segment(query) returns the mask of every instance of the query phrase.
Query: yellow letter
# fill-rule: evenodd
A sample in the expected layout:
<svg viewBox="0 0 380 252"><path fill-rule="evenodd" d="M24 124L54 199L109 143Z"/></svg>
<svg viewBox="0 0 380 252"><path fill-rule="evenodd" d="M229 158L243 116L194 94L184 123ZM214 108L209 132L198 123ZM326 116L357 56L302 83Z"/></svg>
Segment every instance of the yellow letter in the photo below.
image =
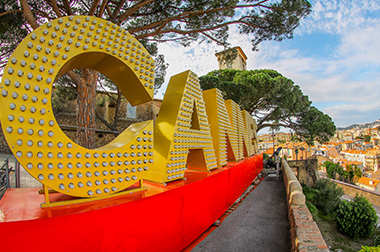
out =
<svg viewBox="0 0 380 252"><path fill-rule="evenodd" d="M203 91L203 95L206 105L207 114L209 118L211 129L211 134L213 138L213 144L216 154L218 162L218 166L223 166L227 165L227 160L237 160L238 152L237 148L235 148L237 141L236 130L231 127L230 117L227 111L226 105L220 90L215 88L216 89L212 89ZM234 147L231 145L234 144Z"/></svg>
<svg viewBox="0 0 380 252"><path fill-rule="evenodd" d="M244 120L244 124L245 128L243 141L244 155L245 156L251 156L255 153L254 148L254 141L255 135L254 121L252 117L246 110L242 110L241 112Z"/></svg>
<svg viewBox="0 0 380 252"><path fill-rule="evenodd" d="M24 168L34 177L48 187L65 194L82 197L99 197L126 189L144 177L148 170L153 164L153 125L151 121L140 123L132 126L122 133L112 142L101 148L92 150L81 147L67 137L58 126L52 110L51 99L52 84L61 75L74 68L91 68L101 72L113 80L131 104L136 105L152 100L154 76L154 63L151 57L138 41L125 30L114 24L98 18L82 16L70 16L54 20L38 28L25 38L16 49L6 67L1 86L1 120L4 134L11 149Z"/></svg>
<svg viewBox="0 0 380 252"><path fill-rule="evenodd" d="M243 159L244 155L243 150L244 152L243 145L243 138L245 129L244 126L242 115L240 111L240 108L238 104L232 100L226 100L225 102L227 110L229 115L230 121L233 131L231 135L231 140L230 138L232 148L235 158L234 160L237 161Z"/></svg>
<svg viewBox="0 0 380 252"><path fill-rule="evenodd" d="M192 71L187 71L171 77L168 87L157 118L155 128L155 137L154 142L155 148L155 163L154 167L147 177L150 180L162 183L183 178L186 167L190 169L205 171L217 168L215 153L212 144L212 140L201 89L199 83L198 78Z"/></svg>

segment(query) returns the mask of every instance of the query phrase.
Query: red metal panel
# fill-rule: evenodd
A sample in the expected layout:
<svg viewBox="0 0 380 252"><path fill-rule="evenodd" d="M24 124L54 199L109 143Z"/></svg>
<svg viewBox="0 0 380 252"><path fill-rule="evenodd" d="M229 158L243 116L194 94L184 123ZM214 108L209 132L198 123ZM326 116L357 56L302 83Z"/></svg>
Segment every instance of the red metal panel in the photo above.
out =
<svg viewBox="0 0 380 252"><path fill-rule="evenodd" d="M190 171L186 173L187 180L172 183L167 186L145 183L148 188L147 192L140 192L133 195L120 197L96 202L51 209L42 209L38 206L43 200L43 195L36 195L36 189L14 189L7 192L0 204L0 209L4 214L4 220L0 222L0 236L2 240L1 251L171 251L180 251L208 228L213 222L219 218L245 189L262 169L262 155L257 155L234 164L230 163L228 167L210 172L198 172ZM67 197L59 194L52 197L56 199Z"/></svg>

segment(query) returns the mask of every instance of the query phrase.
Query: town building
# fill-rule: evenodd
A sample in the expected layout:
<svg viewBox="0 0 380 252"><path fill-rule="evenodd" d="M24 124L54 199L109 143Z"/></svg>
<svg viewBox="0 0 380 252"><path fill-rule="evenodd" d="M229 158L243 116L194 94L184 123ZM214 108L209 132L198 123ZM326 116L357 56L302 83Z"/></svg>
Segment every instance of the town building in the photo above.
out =
<svg viewBox="0 0 380 252"><path fill-rule="evenodd" d="M375 179L373 178L361 177L357 183L358 186L372 191L379 192L380 186L379 184L380 180Z"/></svg>
<svg viewBox="0 0 380 252"><path fill-rule="evenodd" d="M376 172L379 170L380 158L380 150L372 149L370 150L368 150L365 157L365 166L367 171Z"/></svg>

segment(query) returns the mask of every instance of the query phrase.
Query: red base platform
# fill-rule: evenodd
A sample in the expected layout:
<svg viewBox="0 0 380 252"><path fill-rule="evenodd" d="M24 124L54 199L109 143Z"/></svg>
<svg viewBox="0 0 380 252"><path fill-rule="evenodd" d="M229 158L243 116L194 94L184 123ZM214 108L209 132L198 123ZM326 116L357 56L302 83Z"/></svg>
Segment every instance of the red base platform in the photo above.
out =
<svg viewBox="0 0 380 252"><path fill-rule="evenodd" d="M183 249L212 225L237 199L263 169L263 162L262 155L256 155L240 162L232 163L225 167L211 172L205 172L187 171L185 175L187 179L171 183L167 186L144 182L146 191L93 202L54 208L41 209L40 204L45 201L43 195L37 195L38 188L18 189L8 189L0 204L0 223L1 251L113 251L179 251ZM58 193L51 196L51 202L72 198Z"/></svg>

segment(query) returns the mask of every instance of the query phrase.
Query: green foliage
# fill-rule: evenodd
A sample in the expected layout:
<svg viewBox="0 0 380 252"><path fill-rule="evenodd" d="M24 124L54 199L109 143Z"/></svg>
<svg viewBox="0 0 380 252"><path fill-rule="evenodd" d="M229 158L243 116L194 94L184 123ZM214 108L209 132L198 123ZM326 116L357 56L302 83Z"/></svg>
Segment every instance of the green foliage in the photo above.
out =
<svg viewBox="0 0 380 252"><path fill-rule="evenodd" d="M362 249L358 251L361 252L380 252L380 246L373 247L363 246L362 245Z"/></svg>
<svg viewBox="0 0 380 252"><path fill-rule="evenodd" d="M340 164L336 164L332 162L328 161L327 161L321 165L327 168L326 169L327 177L330 178L335 179L336 177L336 173L341 174L343 173L343 168L338 165Z"/></svg>
<svg viewBox="0 0 380 252"><path fill-rule="evenodd" d="M110 99L106 96L104 95L103 95L99 97L97 97L96 101L96 105L100 107L105 107L105 105L107 101L108 100Z"/></svg>
<svg viewBox="0 0 380 252"><path fill-rule="evenodd" d="M317 190L311 187L309 187L305 185L303 185L303 192L306 198L306 200L312 203L315 202L315 198L317 193Z"/></svg>
<svg viewBox="0 0 380 252"><path fill-rule="evenodd" d="M357 179L357 180L361 178L363 174L361 170L361 169L356 166L355 167L354 172Z"/></svg>
<svg viewBox="0 0 380 252"><path fill-rule="evenodd" d="M60 111L66 106L67 102L68 101L72 101L76 99L78 94L76 89L70 86L66 86L56 85L55 87L54 94L52 100L52 104L54 113L56 113Z"/></svg>
<svg viewBox="0 0 380 252"><path fill-rule="evenodd" d="M110 21L124 27L143 44L151 52L157 52L157 43L171 41L177 42L185 46L195 41L211 43L215 42L220 45L229 47L229 26L235 26L241 34L250 34L253 50L256 50L260 42L268 40L282 41L293 37L294 30L298 27L300 20L309 14L311 10L311 6L308 0L287 0L265 1L260 2L249 0L238 1L234 0L212 0L206 1L190 0L118 1L107 1L106 10L100 6L103 1L79 1L75 0L57 1L59 12L54 11L52 2L48 0L27 0L32 14L28 19L24 19L20 1L4 0L0 2L1 18L0 32L6 35L1 38L2 45L9 42L9 50L0 52L1 56L13 50L22 38L28 33L27 29L26 20L38 25L60 16L75 15L93 15ZM151 45L155 50L150 50Z"/></svg>
<svg viewBox="0 0 380 252"><path fill-rule="evenodd" d="M378 217L376 212L373 207L368 201L367 199L361 196L357 196L351 201L343 200L342 199L338 205L336 213L336 219L338 230L342 233L352 238L362 238L369 237L372 233L376 227Z"/></svg>
<svg viewBox="0 0 380 252"><path fill-rule="evenodd" d="M371 140L371 136L367 135L364 135L363 139L365 143L366 142L370 142Z"/></svg>
<svg viewBox="0 0 380 252"><path fill-rule="evenodd" d="M328 161L321 165L325 167L326 167L326 171L327 175L329 178L342 180L349 183L354 183L354 181L359 179L362 175L362 171L356 166L358 165L348 165L345 170L338 164L333 163L333 162ZM339 177L336 177L338 173Z"/></svg>
<svg viewBox="0 0 380 252"><path fill-rule="evenodd" d="M316 206L312 203L310 202L306 202L306 205L308 208L314 219L318 214L318 210Z"/></svg>
<svg viewBox="0 0 380 252"><path fill-rule="evenodd" d="M357 166L355 165L348 165L346 168L347 169L343 172L342 176L351 182L353 182L355 177L355 166L356 166L357 169Z"/></svg>
<svg viewBox="0 0 380 252"><path fill-rule="evenodd" d="M335 126L330 117L312 106L307 96L303 94L299 86L295 85L293 81L283 76L275 70L244 70L224 69L210 72L205 76L200 77L200 83L203 90L214 88L221 90L225 99L231 99L238 103L242 109L246 110L253 115L257 120L258 131L266 127L285 127L293 129L296 133L310 144L316 139L322 142L328 141L331 136L335 133Z"/></svg>
<svg viewBox="0 0 380 252"><path fill-rule="evenodd" d="M6 65L7 61L11 54L22 40L28 33L27 27L24 24L24 19L20 14L16 12L12 12L11 14L5 15L0 16L0 70ZM18 1L10 0L2 0L0 4L0 13L3 13L7 11L14 11L20 9Z"/></svg>
<svg viewBox="0 0 380 252"><path fill-rule="evenodd" d="M310 212L313 216L314 219L318 214L318 210L314 203L316 198L317 190L311 187L309 187L305 185L303 185L303 192L306 198L306 204Z"/></svg>
<svg viewBox="0 0 380 252"><path fill-rule="evenodd" d="M312 142L312 140L317 139L321 142L325 142L329 141L330 137L335 133L336 129L331 117L319 110L313 106L312 106L301 112L303 113L299 116L297 121L301 128L297 132L297 134L306 140L310 145Z"/></svg>
<svg viewBox="0 0 380 252"><path fill-rule="evenodd" d="M327 215L331 213L336 209L339 202L340 202L340 198L344 193L343 189L339 187L333 182L327 179L322 179L318 180L315 187L316 191L316 194L314 200L315 205L316 204L317 208L321 210L325 215Z"/></svg>
<svg viewBox="0 0 380 252"><path fill-rule="evenodd" d="M18 1L10 0L3 0L0 4L1 15L0 20L0 75L3 71L5 64L13 51L24 37L34 29L52 19L74 15L90 15L105 19L124 28L137 39L144 44L145 48L155 57L156 64L155 68L156 76L154 85L156 90L163 84L167 66L162 55L158 55L157 43L171 41L186 46L195 41L210 43L214 42L225 47L229 46L229 27L233 25L243 34L250 34L253 50L257 50L259 43L266 40L282 41L284 39L292 38L294 30L300 24L300 20L309 14L311 10L311 6L308 0L287 0L265 1L260 2L249 0L210 0L206 1L192 0L114 1L87 1L69 0L61 1L39 0ZM97 85L94 81L98 79L96 73L86 74L80 71L78 75L71 74L76 86L87 85ZM87 96L79 96L82 106L89 106L86 110L95 113L95 106L90 101L95 99L95 94L91 93ZM86 122L86 115L79 109L76 116L83 119L78 121ZM90 134L85 139L91 139L91 133L78 130L78 134ZM234 89L236 97L245 90ZM63 106L62 100L56 99L55 103L59 106ZM90 121L89 124L79 126L94 127L94 122ZM90 148L90 143L79 143ZM117 123L117 112L113 121ZM105 124L113 130L113 126L111 127L103 120ZM21 2L26 6L21 7Z"/></svg>
<svg viewBox="0 0 380 252"><path fill-rule="evenodd" d="M376 246L380 246L380 235L377 235L374 240L374 245Z"/></svg>

